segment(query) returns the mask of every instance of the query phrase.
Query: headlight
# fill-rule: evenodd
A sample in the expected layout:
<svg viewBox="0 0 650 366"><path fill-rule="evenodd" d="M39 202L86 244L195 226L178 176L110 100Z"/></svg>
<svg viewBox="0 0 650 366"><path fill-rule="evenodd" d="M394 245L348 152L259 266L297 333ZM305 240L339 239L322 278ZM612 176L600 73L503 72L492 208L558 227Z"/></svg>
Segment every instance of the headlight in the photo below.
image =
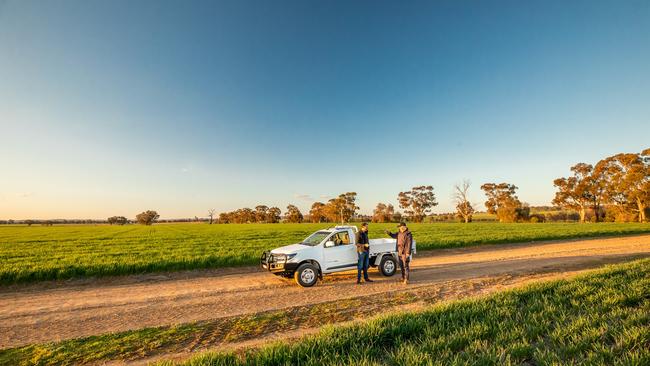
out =
<svg viewBox="0 0 650 366"><path fill-rule="evenodd" d="M289 261L297 255L297 253L292 253L294 254L276 254L272 257L274 257L275 262L287 262Z"/></svg>

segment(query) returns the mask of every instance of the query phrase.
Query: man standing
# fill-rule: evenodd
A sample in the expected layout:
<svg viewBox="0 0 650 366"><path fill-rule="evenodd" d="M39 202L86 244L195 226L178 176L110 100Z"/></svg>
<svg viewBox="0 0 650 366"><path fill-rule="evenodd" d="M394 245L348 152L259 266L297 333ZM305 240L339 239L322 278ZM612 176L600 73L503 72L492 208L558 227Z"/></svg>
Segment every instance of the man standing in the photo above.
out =
<svg viewBox="0 0 650 366"><path fill-rule="evenodd" d="M404 222L402 222L398 225L399 231L394 234L387 230L386 233L391 237L397 240L397 247L398 259L401 272L402 276L402 282L407 285L409 280L410 266L410 258L413 238L411 233Z"/></svg>
<svg viewBox="0 0 650 366"><path fill-rule="evenodd" d="M357 284L361 284L361 274L363 270L363 273L365 282L374 282L369 279L368 273L369 261L369 249L368 228L368 224L364 222L361 227L358 237L357 244L356 243L358 258L358 265Z"/></svg>

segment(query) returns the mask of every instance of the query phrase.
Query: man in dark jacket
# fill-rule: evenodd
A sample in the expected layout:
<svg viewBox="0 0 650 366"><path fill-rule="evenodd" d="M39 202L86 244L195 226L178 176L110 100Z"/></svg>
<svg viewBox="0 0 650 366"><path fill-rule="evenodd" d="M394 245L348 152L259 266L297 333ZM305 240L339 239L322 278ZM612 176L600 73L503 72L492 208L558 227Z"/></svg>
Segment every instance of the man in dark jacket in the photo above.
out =
<svg viewBox="0 0 650 366"><path fill-rule="evenodd" d="M359 232L358 236L357 245L356 243L358 258L358 265L357 284L361 284L361 274L363 270L363 273L365 282L374 282L369 279L368 273L369 261L369 248L368 227L368 223L363 223Z"/></svg>
<svg viewBox="0 0 650 366"><path fill-rule="evenodd" d="M408 284L410 271L410 258L413 238L411 233L404 222L402 222L398 225L399 231L396 233L392 233L389 231L385 231L389 236L397 240L396 247L398 258L400 268L402 276L402 281L404 284Z"/></svg>

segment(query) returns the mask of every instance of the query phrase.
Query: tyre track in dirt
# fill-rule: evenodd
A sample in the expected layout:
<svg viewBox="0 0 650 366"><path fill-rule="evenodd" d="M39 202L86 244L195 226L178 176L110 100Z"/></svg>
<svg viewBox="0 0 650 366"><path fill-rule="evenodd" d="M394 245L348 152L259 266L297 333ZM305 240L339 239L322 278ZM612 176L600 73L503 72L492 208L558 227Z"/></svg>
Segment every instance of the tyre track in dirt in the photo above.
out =
<svg viewBox="0 0 650 366"><path fill-rule="evenodd" d="M349 272L325 277L325 281L312 288L304 289L287 280L283 280L255 268L248 267L228 270L203 271L122 277L107 279L47 283L0 288L0 348L5 348L157 326L179 324L306 305L400 290L404 286L392 278L381 277L374 271L370 274L376 282L359 286L354 284L355 275ZM650 256L650 234L630 237L492 245L459 249L448 249L424 252L414 258L411 288L431 286L453 280L466 280L499 275L527 276L537 273L573 271Z"/></svg>

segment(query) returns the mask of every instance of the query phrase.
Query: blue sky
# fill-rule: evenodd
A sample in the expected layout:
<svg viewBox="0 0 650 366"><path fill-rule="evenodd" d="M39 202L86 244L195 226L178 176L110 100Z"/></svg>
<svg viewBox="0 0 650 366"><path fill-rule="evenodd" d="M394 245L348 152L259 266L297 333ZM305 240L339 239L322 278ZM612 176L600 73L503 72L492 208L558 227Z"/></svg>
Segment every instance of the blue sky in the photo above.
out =
<svg viewBox="0 0 650 366"><path fill-rule="evenodd" d="M518 185L520 199L534 205L549 204L554 194L552 179L566 175L575 162L590 162L618 152L639 152L650 144L650 1L356 1L0 1L0 218L102 218L112 215L132 216L145 209L157 209L163 217L202 217L210 207L222 211L264 203L284 208L291 202L306 211L314 200L325 200L342 192L357 191L362 212L370 213L377 202L396 203L397 193L416 185L433 184L440 204L434 212L450 212L452 184L468 178L473 183L472 200L482 206L481 183L506 181Z"/></svg>

